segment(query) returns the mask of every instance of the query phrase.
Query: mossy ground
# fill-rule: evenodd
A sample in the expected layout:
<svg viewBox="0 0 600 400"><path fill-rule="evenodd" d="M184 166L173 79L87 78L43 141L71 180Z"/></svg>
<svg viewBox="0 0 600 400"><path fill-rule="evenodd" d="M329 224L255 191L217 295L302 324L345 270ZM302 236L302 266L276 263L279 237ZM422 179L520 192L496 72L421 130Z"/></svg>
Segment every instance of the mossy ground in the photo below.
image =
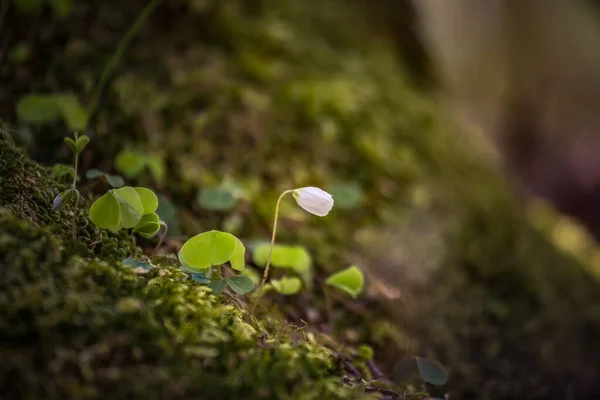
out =
<svg viewBox="0 0 600 400"><path fill-rule="evenodd" d="M336 208L325 220L306 215L290 204L283 204L279 241L304 245L315 255L317 284L325 274L359 260L357 248L368 254L371 289L360 302L335 302L333 337L354 345L366 341L375 347L375 358L387 374L396 359L416 351L437 357L450 371L449 391L457 398L532 399L596 398L598 393L598 334L600 330L597 274L592 273L598 254L594 246L574 245L575 257L558 250L550 232L556 232L556 217L545 218L541 229L527 211L457 134L437 108L415 90L392 46L368 34L359 15L346 2L326 1L318 3L292 0L224 1L165 0L129 47L91 122L92 144L82 168L101 167L111 170L116 153L126 146L160 156L167 166L167 180L155 181L149 174L136 178L139 184L149 185L171 198L178 208L184 235L215 228L230 230L244 239L267 238L275 200L282 190L311 184L326 188L344 181L361 186L364 201L352 211ZM91 368L92 382L81 372L51 382L96 390L135 391L147 386L157 393L186 396L203 386L209 393L220 385L231 394L247 393L252 382L268 391L254 396L284 396L279 390L297 384L310 397L319 391L336 396L346 390L333 381L341 375L320 346L283 341L284 345L316 357L315 376L308 364L296 364L310 375L288 370L272 389L265 383L281 371L279 363L266 362L258 340L245 342L227 328L228 345L213 346L191 337L203 329L195 325L179 342L171 343L188 325L151 325L146 318L156 311L161 298L146 285L153 280L195 296L217 308L224 306L237 325L243 314L183 282L174 282L174 275L137 278L113 263L91 262L88 273L118 277L97 287L102 291L119 290L121 278L132 285L118 295L100 300L98 309L114 310L119 301L130 298L145 311L133 314L132 332L159 342L171 363L162 370L152 358L148 368L161 384L146 383L141 367L114 372L124 387L105 386L114 369ZM48 13L11 14L12 48L24 43L32 48L32 58L0 70L11 82L5 92L9 121L18 97L34 90L48 92L72 90L86 103L93 97L94 83L111 53L146 3L106 1L96 5L78 4L70 18L55 25ZM0 196L4 205L33 225L59 227L56 233L65 247L70 240L69 208L57 217L48 212L56 185L46 180L41 168L21 158L1 164L0 183L8 182L18 190ZM26 142L35 158L49 162L67 159L60 146L64 130L60 126L23 126L13 134ZM225 181L244 189L245 197L230 213L215 213L200 209L195 200L197 190ZM314 310L324 314L319 290L290 299L280 299L275 308L295 321L309 320L308 330L330 330L332 326L321 317L309 319ZM183 299L173 310L208 325L225 321L205 310L187 311ZM131 362L136 345L128 341L102 362ZM243 352L266 369L247 371L238 361ZM375 288L378 274L384 274L386 284L400 287L400 295ZM84 245L99 234L80 217ZM130 331L121 310L109 314L124 332ZM189 365L207 371L208 381L195 382ZM90 336L88 345L103 334L95 327L72 334ZM41 230L19 225L39 242L47 240ZM24 28L38 25L43 33L28 40ZM252 377L237 386L228 379L243 372ZM59 252L66 260L51 265L79 265L70 255ZM279 347L281 363L295 357ZM184 355L186 346L199 347L201 353ZM221 351L216 357L201 355L207 348ZM18 181L19 164L26 170L26 179ZM55 60L48 73L45 58ZM140 359L152 356L141 347Z"/></svg>

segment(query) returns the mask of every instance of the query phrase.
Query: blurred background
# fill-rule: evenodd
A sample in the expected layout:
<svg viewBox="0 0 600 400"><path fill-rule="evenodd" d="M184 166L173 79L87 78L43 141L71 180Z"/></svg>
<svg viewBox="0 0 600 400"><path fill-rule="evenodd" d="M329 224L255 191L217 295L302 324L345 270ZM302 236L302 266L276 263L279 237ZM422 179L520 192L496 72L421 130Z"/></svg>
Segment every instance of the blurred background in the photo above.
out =
<svg viewBox="0 0 600 400"><path fill-rule="evenodd" d="M279 241L302 244L314 255L316 277L358 262L369 276L369 292L355 307L337 307L334 334L346 341L371 343L384 373L392 374L395 361L408 354L424 354L440 360L451 374L448 389L456 398L524 399L591 399L600 397L600 293L598 281L600 258L595 239L600 235L597 201L600 197L600 90L600 21L597 1L555 0L381 0L325 1L291 0L128 0L2 0L0 8L0 118L14 140L41 164L69 163L70 154L62 138L75 129L91 136L91 148L82 158L82 166L122 175L127 181L154 188L160 195L159 215L168 223L173 249L186 237L204 230L223 229L249 241L269 238L274 202L283 189L318 185L333 194L337 205L328 219L313 219L292 204L283 204ZM311 321L302 296L286 305L290 318L319 328L319 320Z"/></svg>

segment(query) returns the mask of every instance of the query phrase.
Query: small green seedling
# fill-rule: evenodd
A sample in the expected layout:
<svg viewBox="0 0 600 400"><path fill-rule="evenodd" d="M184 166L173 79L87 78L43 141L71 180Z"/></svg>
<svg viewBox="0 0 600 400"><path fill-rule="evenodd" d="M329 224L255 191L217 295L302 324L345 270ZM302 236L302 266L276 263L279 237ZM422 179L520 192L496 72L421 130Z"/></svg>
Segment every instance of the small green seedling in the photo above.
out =
<svg viewBox="0 0 600 400"><path fill-rule="evenodd" d="M207 210L224 212L233 209L237 203L238 199L233 191L226 187L207 187L209 188L204 188L199 191L197 197L197 201L201 207Z"/></svg>
<svg viewBox="0 0 600 400"><path fill-rule="evenodd" d="M326 284L352 296L350 297L356 298L362 290L364 282L364 278L362 272L355 265L332 275L326 280Z"/></svg>
<svg viewBox="0 0 600 400"><path fill-rule="evenodd" d="M123 187L116 189L112 189L94 202L90 208L90 218L95 225L100 228L116 232L123 228L128 229L145 237L150 238L156 235L160 229L161 223L159 217L155 212L158 206L158 198L151 190L140 187Z"/></svg>
<svg viewBox="0 0 600 400"><path fill-rule="evenodd" d="M111 175L97 169L91 169L86 172L86 178L90 180L99 179L109 184L113 188L118 188L123 187L125 183L123 178L118 175Z"/></svg>
<svg viewBox="0 0 600 400"><path fill-rule="evenodd" d="M215 294L220 294L229 286L236 294L244 294L254 289L254 284L251 278L245 275L238 275L225 278L221 272L221 265L229 262L233 270L242 271L245 267L245 246L237 237L225 232L213 230L195 236L188 240L181 248L178 255L182 270L191 274L192 279L211 288ZM217 267L219 271L219 276L213 280L213 267Z"/></svg>
<svg viewBox="0 0 600 400"><path fill-rule="evenodd" d="M408 381L413 376L418 374L424 382L437 386L444 385L448 379L448 374L442 365L437 361L416 356L417 357L410 357L397 362L394 369L393 377L396 382L400 383Z"/></svg>
<svg viewBox="0 0 600 400"><path fill-rule="evenodd" d="M56 168L63 171L67 171L67 173L72 175L73 179L71 188L64 191L55 197L51 210L55 211L61 208L66 204L75 196L75 207L73 211L72 231L73 241L75 241L76 233L77 208L79 203L80 195L77 189L78 167L78 163L79 155L89 142L89 138L85 135L80 136L78 132L74 132L73 139L66 136L64 140L71 150L74 155L74 166L71 173L70 168Z"/></svg>

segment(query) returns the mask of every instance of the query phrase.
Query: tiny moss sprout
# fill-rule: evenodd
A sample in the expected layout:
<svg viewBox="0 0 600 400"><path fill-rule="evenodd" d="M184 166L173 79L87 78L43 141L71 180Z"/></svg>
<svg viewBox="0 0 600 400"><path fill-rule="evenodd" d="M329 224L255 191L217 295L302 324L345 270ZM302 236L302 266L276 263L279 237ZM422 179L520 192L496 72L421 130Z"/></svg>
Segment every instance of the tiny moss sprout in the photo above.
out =
<svg viewBox="0 0 600 400"><path fill-rule="evenodd" d="M85 135L80 136L78 132L75 132L73 138L65 137L64 141L71 150L74 156L74 165L72 169L67 166L60 165L53 168L53 173L63 176L67 174L72 175L72 184L70 188L57 195L53 201L52 210L55 211L61 208L75 196L75 206L73 212L72 232L73 240L75 242L76 234L76 229L77 209L79 202L80 195L77 189L78 169L78 165L79 155L89 142L89 138Z"/></svg>

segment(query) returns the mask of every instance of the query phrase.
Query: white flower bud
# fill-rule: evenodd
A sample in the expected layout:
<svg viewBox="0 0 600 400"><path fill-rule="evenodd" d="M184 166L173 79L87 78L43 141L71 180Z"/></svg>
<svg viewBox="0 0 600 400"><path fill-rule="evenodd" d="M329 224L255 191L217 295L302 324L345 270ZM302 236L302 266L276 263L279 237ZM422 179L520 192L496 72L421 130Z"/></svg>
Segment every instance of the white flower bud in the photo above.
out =
<svg viewBox="0 0 600 400"><path fill-rule="evenodd" d="M317 187L304 187L293 190L293 195L299 206L308 212L321 217L326 216L332 208L334 204L333 197L328 193Z"/></svg>

